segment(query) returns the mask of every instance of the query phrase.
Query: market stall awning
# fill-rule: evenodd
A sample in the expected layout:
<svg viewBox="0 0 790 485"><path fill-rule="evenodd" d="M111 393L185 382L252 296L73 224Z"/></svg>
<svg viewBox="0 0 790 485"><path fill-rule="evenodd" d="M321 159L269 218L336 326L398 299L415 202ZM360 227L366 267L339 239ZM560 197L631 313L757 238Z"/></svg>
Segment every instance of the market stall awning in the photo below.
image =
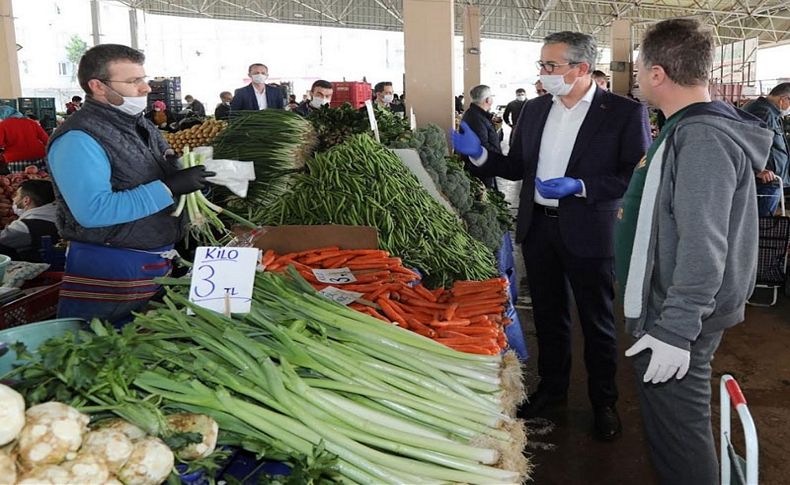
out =
<svg viewBox="0 0 790 485"><path fill-rule="evenodd" d="M790 42L790 3L786 0L499 0L468 1L456 0L456 10L458 35L462 34L460 16L464 5L480 6L482 35L486 38L538 41L552 31L573 30L594 33L603 46L609 43L609 27L614 19L629 19L635 24L635 39L646 26L659 20L674 17L695 17L714 28L719 43L724 44L757 36L762 47ZM398 31L403 28L402 2L397 0L118 0L123 4L154 14L295 24L304 25Z"/></svg>

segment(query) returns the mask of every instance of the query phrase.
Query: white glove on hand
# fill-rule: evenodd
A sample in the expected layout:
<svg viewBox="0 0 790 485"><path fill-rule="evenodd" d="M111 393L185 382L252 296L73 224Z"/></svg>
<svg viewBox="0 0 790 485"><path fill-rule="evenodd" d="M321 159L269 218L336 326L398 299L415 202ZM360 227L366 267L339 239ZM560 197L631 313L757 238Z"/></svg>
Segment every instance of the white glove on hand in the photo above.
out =
<svg viewBox="0 0 790 485"><path fill-rule="evenodd" d="M690 351L679 348L663 342L650 335L646 335L641 338L625 352L625 357L631 357L645 350L650 349L652 354L650 362L643 378L643 382L650 382L656 384L668 381L673 376L680 380L685 376L689 368L690 360Z"/></svg>

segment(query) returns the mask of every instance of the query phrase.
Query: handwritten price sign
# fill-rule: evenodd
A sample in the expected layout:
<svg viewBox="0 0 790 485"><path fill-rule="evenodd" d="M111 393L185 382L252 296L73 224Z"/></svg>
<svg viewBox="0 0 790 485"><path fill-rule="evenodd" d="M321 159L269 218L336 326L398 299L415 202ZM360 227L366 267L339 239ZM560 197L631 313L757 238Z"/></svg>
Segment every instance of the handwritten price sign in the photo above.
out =
<svg viewBox="0 0 790 485"><path fill-rule="evenodd" d="M352 283L357 281L350 269L343 267L345 268L327 269L313 269L312 271L314 275L319 282L330 284L345 284Z"/></svg>
<svg viewBox="0 0 790 485"><path fill-rule="evenodd" d="M196 252L191 281L189 300L200 306L221 313L228 311L232 313L246 313L250 311L256 266L258 261L259 250L255 248L215 247L198 247Z"/></svg>

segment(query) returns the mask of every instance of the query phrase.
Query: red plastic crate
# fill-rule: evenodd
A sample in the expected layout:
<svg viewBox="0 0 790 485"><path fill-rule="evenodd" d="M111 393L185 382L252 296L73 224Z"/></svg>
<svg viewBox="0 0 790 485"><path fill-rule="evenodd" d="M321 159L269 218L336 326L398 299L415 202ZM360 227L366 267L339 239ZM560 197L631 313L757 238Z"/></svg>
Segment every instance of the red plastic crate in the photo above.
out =
<svg viewBox="0 0 790 485"><path fill-rule="evenodd" d="M0 330L17 326L49 319L56 315L60 289L62 283L58 282L51 285L28 289L29 294L4 305L0 306Z"/></svg>
<svg viewBox="0 0 790 485"><path fill-rule="evenodd" d="M372 89L370 83L364 82L333 82L333 92L330 107L338 107L347 102L351 104L354 108L359 108L363 106L366 100L371 99Z"/></svg>

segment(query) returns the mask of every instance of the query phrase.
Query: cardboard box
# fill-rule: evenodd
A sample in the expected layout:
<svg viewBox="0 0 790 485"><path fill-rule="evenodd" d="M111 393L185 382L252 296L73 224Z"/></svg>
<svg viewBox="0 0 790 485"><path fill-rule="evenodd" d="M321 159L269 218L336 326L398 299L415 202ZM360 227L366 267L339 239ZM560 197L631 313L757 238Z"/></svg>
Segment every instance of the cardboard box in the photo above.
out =
<svg viewBox="0 0 790 485"><path fill-rule="evenodd" d="M338 246L342 249L378 249L378 236L377 229L368 226L326 225L309 226L305 225L285 226L267 227L261 234L257 235L253 242L254 247L264 250L272 249L279 254L291 253L331 246Z"/></svg>

